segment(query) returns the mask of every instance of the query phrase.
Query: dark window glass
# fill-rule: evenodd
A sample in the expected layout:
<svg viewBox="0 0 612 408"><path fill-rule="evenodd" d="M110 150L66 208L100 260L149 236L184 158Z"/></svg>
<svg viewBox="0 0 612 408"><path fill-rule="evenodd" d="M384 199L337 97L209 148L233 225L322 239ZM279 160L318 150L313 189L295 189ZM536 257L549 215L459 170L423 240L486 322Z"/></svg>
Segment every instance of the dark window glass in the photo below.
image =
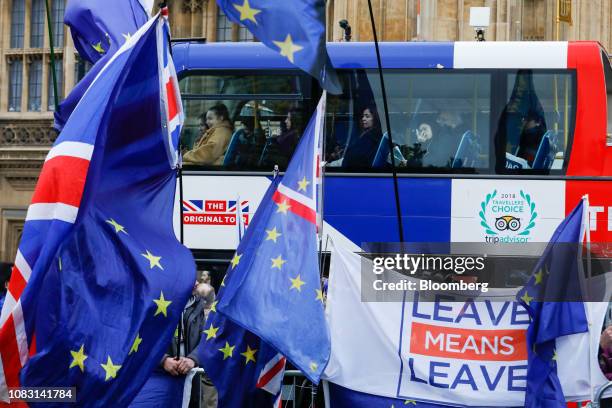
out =
<svg viewBox="0 0 612 408"><path fill-rule="evenodd" d="M184 156L184 163L189 166L202 166L235 170L272 170L275 164L280 166L281 170L285 168L312 110L312 102L310 98L311 79L304 75L278 73L277 75L195 75L185 78L181 82L186 119L181 138ZM220 120L224 115L218 112L227 110L227 120ZM220 105L224 106L220 109L210 109Z"/></svg>
<svg viewBox="0 0 612 408"><path fill-rule="evenodd" d="M33 0L32 3L31 15L30 36L30 47L35 48L39 48L43 47L44 41L44 30L45 8L45 4L44 0Z"/></svg>
<svg viewBox="0 0 612 408"><path fill-rule="evenodd" d="M542 72L531 70L521 70L506 74L505 103L500 117L497 140L506 141L498 147L498 173L503 170L512 172L517 171L534 170L538 171L563 170L567 149L573 134L575 105L574 96L573 74L567 71L554 73Z"/></svg>
<svg viewBox="0 0 612 408"><path fill-rule="evenodd" d="M28 111L41 111L42 87L42 61L38 59L31 62L29 69L28 84Z"/></svg>
<svg viewBox="0 0 612 408"><path fill-rule="evenodd" d="M52 13L51 20L52 18L53 38L55 47L63 47L64 39L64 25L63 21L65 9L65 0L53 0L52 7Z"/></svg>
<svg viewBox="0 0 612 408"><path fill-rule="evenodd" d="M14 60L9 62L9 93L8 110L12 112L17 112L21 111L22 85L22 72L23 67L22 64L22 60Z"/></svg>
<svg viewBox="0 0 612 408"><path fill-rule="evenodd" d="M63 61L60 59L55 59L55 69L57 82L58 96L60 102L63 98ZM55 105L53 77L52 74L51 69L49 69L48 80L48 110L50 111L55 110Z"/></svg>
<svg viewBox="0 0 612 408"><path fill-rule="evenodd" d="M218 9L217 17L216 40L219 42L228 42L232 41L232 23L219 7Z"/></svg>
<svg viewBox="0 0 612 408"><path fill-rule="evenodd" d="M403 171L414 172L447 172L453 169L460 171L482 171L490 166L489 152L491 105L491 74L485 73L418 71L386 71L385 77L393 142L393 153L396 165ZM387 128L384 118L383 103L378 72L366 70L340 72L345 94L329 97L327 127L327 166L345 171L388 171L391 167L391 159Z"/></svg>
<svg viewBox="0 0 612 408"><path fill-rule="evenodd" d="M75 70L74 75L75 79L75 83L78 83L89 71L93 65L89 62L85 60L84 60L77 55L75 58Z"/></svg>
<svg viewBox="0 0 612 408"><path fill-rule="evenodd" d="M23 48L24 44L25 13L25 0L12 0L11 19L11 37L10 44L11 48Z"/></svg>

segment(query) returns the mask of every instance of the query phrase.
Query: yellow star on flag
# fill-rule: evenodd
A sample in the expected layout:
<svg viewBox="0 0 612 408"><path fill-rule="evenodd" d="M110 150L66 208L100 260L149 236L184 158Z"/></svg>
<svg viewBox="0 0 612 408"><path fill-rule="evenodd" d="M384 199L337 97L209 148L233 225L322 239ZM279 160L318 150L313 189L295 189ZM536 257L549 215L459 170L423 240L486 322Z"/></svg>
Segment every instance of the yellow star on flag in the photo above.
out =
<svg viewBox="0 0 612 408"><path fill-rule="evenodd" d="M224 347L219 349L223 354L224 356L223 360L230 358L233 356L233 353L235 346L230 346L227 340Z"/></svg>
<svg viewBox="0 0 612 408"><path fill-rule="evenodd" d="M530 305L530 303L534 298L529 295L528 291L525 291L524 295L520 298L520 299L524 301L526 305Z"/></svg>
<svg viewBox="0 0 612 408"><path fill-rule="evenodd" d="M71 349L70 353L72 356L72 361L69 367L69 369L73 367L79 367L82 372L84 372L84 362L88 357L84 352L84 345L81 345L80 349L77 351L72 351Z"/></svg>
<svg viewBox="0 0 612 408"><path fill-rule="evenodd" d="M160 261L162 257L153 255L149 250L146 250L146 254L140 254L144 257L149 261L150 269L153 269L154 267L158 267L162 270L164 269L163 268L160 262Z"/></svg>
<svg viewBox="0 0 612 408"><path fill-rule="evenodd" d="M316 289L316 299L314 300L320 300L322 304L324 301L323 291L320 289Z"/></svg>
<svg viewBox="0 0 612 408"><path fill-rule="evenodd" d="M558 358L556 351L556 349L553 354L552 359L553 361L557 361L557 356Z"/></svg>
<svg viewBox="0 0 612 408"><path fill-rule="evenodd" d="M124 36L125 42L128 42L131 38L131 33L128 32L127 34L122 34L123 38Z"/></svg>
<svg viewBox="0 0 612 408"><path fill-rule="evenodd" d="M299 51L303 49L303 47L293 43L292 39L291 34L287 34L287 35L284 41L273 41L274 44L279 47L281 56L287 57L290 62L294 64L294 54Z"/></svg>
<svg viewBox="0 0 612 408"><path fill-rule="evenodd" d="M128 354L132 354L133 353L138 352L139 345L141 344L143 339L140 337L138 333L137 334L137 335L130 350Z"/></svg>
<svg viewBox="0 0 612 408"><path fill-rule="evenodd" d="M116 378L117 374L117 373L121 367L121 365L114 365L112 361L110 356L108 356L106 364L101 364L101 365L105 371L105 381L107 381L112 378Z"/></svg>
<svg viewBox="0 0 612 408"><path fill-rule="evenodd" d="M266 230L267 235L266 240L272 240L276 243L277 242L277 238L282 235L282 234L278 232L276 227L274 227L274 228L270 230Z"/></svg>
<svg viewBox="0 0 612 408"><path fill-rule="evenodd" d="M304 177L301 181L298 182L298 191L302 191L306 192L307 186L311 183L308 181L307 180L305 176Z"/></svg>
<svg viewBox="0 0 612 408"><path fill-rule="evenodd" d="M93 49L99 53L99 54L103 55L105 52L104 48L102 46L101 42L96 43L98 44L92 44Z"/></svg>
<svg viewBox="0 0 612 408"><path fill-rule="evenodd" d="M240 12L240 21L249 20L253 22L253 23L257 24L256 18L254 17L262 11L258 9L251 8L248 0L244 0L244 2L242 6L233 3L234 8Z"/></svg>
<svg viewBox="0 0 612 408"><path fill-rule="evenodd" d="M127 232L125 228L114 220L113 218L108 219L110 220L106 220L106 222L114 227L116 233L118 233L122 232L126 234L127 234Z"/></svg>
<svg viewBox="0 0 612 408"><path fill-rule="evenodd" d="M160 294L160 298L158 299L154 299L154 303L156 303L157 307L157 309L154 315L155 317L159 314L163 314L166 318L167 316L167 310L168 306L173 302L171 301L165 300L163 293L162 291Z"/></svg>
<svg viewBox="0 0 612 408"><path fill-rule="evenodd" d="M211 309L209 309L213 312L216 312L216 306L218 302L216 299L212 304L211 307Z"/></svg>
<svg viewBox="0 0 612 408"><path fill-rule="evenodd" d="M244 352L240 354L245 357L245 365L248 365L248 362L251 361L256 362L255 355L255 353L259 350L255 349L251 349L249 345L247 345L247 350Z"/></svg>
<svg viewBox="0 0 612 408"><path fill-rule="evenodd" d="M415 400L405 400L404 402L404 406L405 405L411 404L416 406L417 405Z"/></svg>
<svg viewBox="0 0 612 408"><path fill-rule="evenodd" d="M233 257L231 261L232 269L236 267L239 263L242 256L242 254L240 255L239 256L237 252Z"/></svg>
<svg viewBox="0 0 612 408"><path fill-rule="evenodd" d="M535 283L536 285L541 283L543 279L543 273L544 272L540 271L534 275L535 277Z"/></svg>
<svg viewBox="0 0 612 408"><path fill-rule="evenodd" d="M314 362L311 362L309 366L309 367L312 372L316 372L316 371L318 368L318 364Z"/></svg>
<svg viewBox="0 0 612 408"><path fill-rule="evenodd" d="M279 213L287 214L287 211L292 207L286 202L288 201L284 200L280 203L277 203L277 208L276 212Z"/></svg>
<svg viewBox="0 0 612 408"><path fill-rule="evenodd" d="M280 270L283 265L284 264L288 261L284 260L283 260L281 255L280 255L276 258L271 258L271 262L272 262L271 268L276 268Z"/></svg>
<svg viewBox="0 0 612 408"><path fill-rule="evenodd" d="M225 275L222 281L221 286L224 287L225 285L225 281L227 277L227 275Z"/></svg>
<svg viewBox="0 0 612 408"><path fill-rule="evenodd" d="M208 336L206 336L206 340L208 340L212 338L215 338L217 333L219 329L219 327L217 327L215 328L212 323L211 323L210 327L206 330L202 331Z"/></svg>
<svg viewBox="0 0 612 408"><path fill-rule="evenodd" d="M301 285L302 287L305 283L306 282L302 281L300 276L299 274L296 278L292 279L290 277L290 281L292 282L290 289L297 289L300 293L301 291Z"/></svg>

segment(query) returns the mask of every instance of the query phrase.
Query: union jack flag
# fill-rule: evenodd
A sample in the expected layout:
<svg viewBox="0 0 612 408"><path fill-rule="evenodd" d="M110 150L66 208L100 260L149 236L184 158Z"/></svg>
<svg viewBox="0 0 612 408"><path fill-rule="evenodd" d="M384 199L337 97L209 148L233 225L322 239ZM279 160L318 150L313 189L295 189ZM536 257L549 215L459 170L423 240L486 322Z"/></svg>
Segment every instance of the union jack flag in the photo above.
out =
<svg viewBox="0 0 612 408"><path fill-rule="evenodd" d="M170 225L171 211L165 192L174 191L175 169L178 162L178 137L183 117L176 77L169 51L167 21L155 18L150 20L120 48L104 67L65 126L46 158L28 211L7 294L0 318L0 401L8 401L8 388L34 384L79 384L78 404L82 406L94 403L104 405L108 398L118 403L129 402L147 377L137 378L131 365L142 371L153 362L144 360L164 351L153 342L139 344L142 354L127 360L133 340L131 327L123 327L115 318L114 325L126 338L114 338L117 344L97 340L90 333L100 334L99 319L83 319L83 311L89 306L104 303L106 291L120 282L142 291L144 303L132 302L131 322L142 322L150 310L148 289L130 280L143 268L171 271L176 263L194 262L183 247L164 238L174 234ZM114 265L105 271L106 277L96 284L98 294L82 289L96 279L81 267L90 260L87 253L60 257L61 251L67 252L73 249L76 233L84 234L97 229L97 236L89 241L90 249ZM137 339L165 337L164 325L168 323L168 336L174 328L171 321L181 310L165 309L169 321L155 323L156 337L146 335L149 322L139 325ZM152 250L174 261L172 265L159 263L162 257L139 248L143 239L163 239L164 245ZM143 213L155 209L159 222L154 226L143 224L138 214L133 216L136 207ZM187 279L187 297L194 279L178 273L172 277L172 287L182 287ZM113 261L119 247L124 251L133 251L135 263ZM117 298L104 310L104 314L127 313L121 307L123 298ZM152 126L134 130L134 124L125 122L133 114ZM164 295L179 304L182 294L164 286ZM105 365L95 364L103 352L114 354ZM149 288L165 284L161 278L153 277L146 282ZM108 229L116 240L109 244L104 233ZM86 301L77 302L66 298L65 293ZM133 60L142 61L147 70L138 68ZM118 392L107 392L112 381ZM106 379L98 373L103 368L108 371ZM159 193L146 200L141 199L148 193ZM113 347L126 344L125 350L117 351ZM81 290L76 290L71 279L76 279ZM98 267L96 263L89 267L90 272ZM124 196L118 199L117 191L122 191ZM104 214L112 209L112 218ZM102 396L86 390L98 390ZM58 357L65 364L57 365Z"/></svg>

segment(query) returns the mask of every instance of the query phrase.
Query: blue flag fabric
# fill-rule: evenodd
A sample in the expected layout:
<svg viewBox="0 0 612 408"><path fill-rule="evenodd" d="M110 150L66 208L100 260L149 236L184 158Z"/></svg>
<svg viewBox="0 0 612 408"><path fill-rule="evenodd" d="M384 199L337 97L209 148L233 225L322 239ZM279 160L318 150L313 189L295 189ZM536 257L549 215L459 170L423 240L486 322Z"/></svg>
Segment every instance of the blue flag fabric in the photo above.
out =
<svg viewBox="0 0 612 408"><path fill-rule="evenodd" d="M318 79L322 88L333 94L342 94L342 88L337 75L331 64L326 48L325 27L325 0L287 0L279 1L257 0L216 0L219 6L231 21L245 26L259 40L273 50L278 52L296 66Z"/></svg>
<svg viewBox="0 0 612 408"><path fill-rule="evenodd" d="M525 398L525 407L530 408L566 407L566 403L557 373L555 340L559 337L588 331L588 323L584 305L580 300L581 277L580 252L584 229L584 217L587 211L584 198L558 227L534 270L534 274L525 287L518 292L517 300L524 305L531 318L527 333L528 358L527 387Z"/></svg>
<svg viewBox="0 0 612 408"><path fill-rule="evenodd" d="M324 95L298 145L282 181L277 185L273 184L257 211L252 224L237 249L225 280L226 287L217 307L220 313L259 337L283 355L311 381L317 383L329 359L330 341L325 319L317 253L317 205L319 152L325 101Z"/></svg>
<svg viewBox="0 0 612 408"><path fill-rule="evenodd" d="M205 370L206 374L214 384L218 392L219 406L223 408L244 408L249 407L258 408L272 405L277 390L266 387L270 392L265 391L265 384L259 382L260 377L267 375L271 379L277 375L283 376L284 368L284 359L277 352L258 337L227 318L222 314L217 312L217 303L224 298L227 287L224 280L206 323L205 328L196 352ZM264 222L256 213L241 242L252 241L254 232L259 229L258 225ZM263 198L262 202L270 201L280 181L278 177L271 184Z"/></svg>
<svg viewBox="0 0 612 408"><path fill-rule="evenodd" d="M74 225L66 224L58 241L58 247L44 247L21 299L28 338L36 337L36 351L21 371L21 385L26 386L76 386L77 406L127 406L145 382L165 352L195 280L195 265L190 251L177 242L173 228L173 212L176 178L172 150L176 144L166 126L168 106L176 104L175 95L167 95L168 73L173 71L167 51L164 18L154 18L149 21L106 65L70 118L52 150L61 153L76 147L91 148L93 152L89 166L85 168L85 185ZM39 225L26 226L22 244L29 234L37 234ZM55 172L57 178L67 170L63 169Z"/></svg>
<svg viewBox="0 0 612 408"><path fill-rule="evenodd" d="M54 126L60 132L85 92L102 68L112 56L127 40L134 33L148 21L149 15L139 0L72 0L67 3L64 19L65 24L70 27L74 44L81 58L94 64L92 68L76 86L56 110L54 114L55 121Z"/></svg>

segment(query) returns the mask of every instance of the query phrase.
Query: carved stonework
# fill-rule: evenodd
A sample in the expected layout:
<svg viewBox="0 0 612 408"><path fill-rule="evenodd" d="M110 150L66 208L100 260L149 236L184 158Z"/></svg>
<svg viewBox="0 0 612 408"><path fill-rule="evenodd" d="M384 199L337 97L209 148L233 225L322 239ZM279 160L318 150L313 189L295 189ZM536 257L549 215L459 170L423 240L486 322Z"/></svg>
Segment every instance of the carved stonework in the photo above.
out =
<svg viewBox="0 0 612 408"><path fill-rule="evenodd" d="M204 5L207 4L208 0L183 0L183 11L185 12L189 12L194 13L200 11L202 11Z"/></svg>
<svg viewBox="0 0 612 408"><path fill-rule="evenodd" d="M57 132L52 128L50 123L32 122L34 123L23 122L19 122L19 124L11 123L0 123L0 146L51 146L57 137Z"/></svg>
<svg viewBox="0 0 612 408"><path fill-rule="evenodd" d="M38 177L46 156L52 144L57 136L56 132L52 129L50 121L25 121L16 123L0 122L0 174L11 186L16 191L32 191L36 184Z"/></svg>

